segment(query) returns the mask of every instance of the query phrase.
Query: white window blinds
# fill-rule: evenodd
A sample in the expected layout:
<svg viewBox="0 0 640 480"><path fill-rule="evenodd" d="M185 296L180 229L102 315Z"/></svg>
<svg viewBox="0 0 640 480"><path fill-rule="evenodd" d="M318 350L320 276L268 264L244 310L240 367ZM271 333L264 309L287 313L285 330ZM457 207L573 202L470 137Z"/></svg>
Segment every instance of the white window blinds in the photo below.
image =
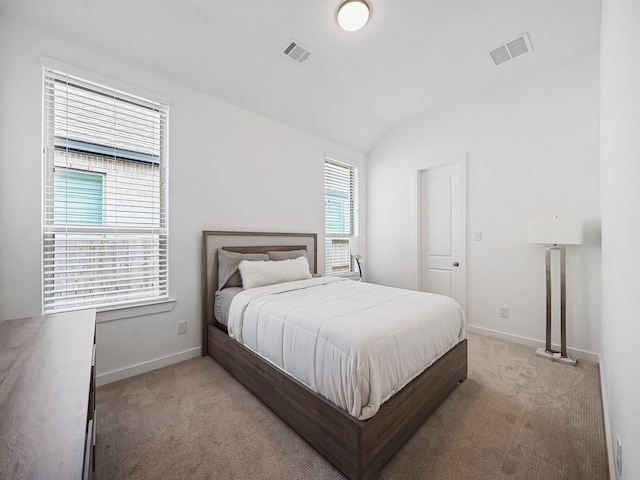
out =
<svg viewBox="0 0 640 480"><path fill-rule="evenodd" d="M91 307L105 307L168 299L167 151L168 108L160 104L55 71L46 69L44 75L43 232L43 312L48 313Z"/></svg>
<svg viewBox="0 0 640 480"><path fill-rule="evenodd" d="M325 162L325 271L327 275L353 272L355 269L352 261L350 241L352 237L357 236L357 212L358 208L357 201L358 197L357 186L357 169L350 165L327 158Z"/></svg>

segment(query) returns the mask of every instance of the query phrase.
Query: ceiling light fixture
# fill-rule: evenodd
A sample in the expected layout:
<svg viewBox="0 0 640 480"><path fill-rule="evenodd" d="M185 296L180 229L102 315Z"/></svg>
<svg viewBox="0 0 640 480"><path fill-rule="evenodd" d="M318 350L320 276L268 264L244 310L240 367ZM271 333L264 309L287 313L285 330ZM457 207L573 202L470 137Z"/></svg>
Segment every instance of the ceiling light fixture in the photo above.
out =
<svg viewBox="0 0 640 480"><path fill-rule="evenodd" d="M368 4L365 0L345 0L340 6L337 13L337 21L341 28L347 31L356 31L365 26L369 19L370 15L370 8Z"/></svg>

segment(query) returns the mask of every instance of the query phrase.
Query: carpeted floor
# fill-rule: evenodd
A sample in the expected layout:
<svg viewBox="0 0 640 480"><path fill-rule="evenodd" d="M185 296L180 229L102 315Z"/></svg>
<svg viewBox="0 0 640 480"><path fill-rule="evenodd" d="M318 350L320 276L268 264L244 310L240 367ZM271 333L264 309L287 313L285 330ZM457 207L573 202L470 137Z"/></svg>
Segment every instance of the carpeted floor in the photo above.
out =
<svg viewBox="0 0 640 480"><path fill-rule="evenodd" d="M607 456L600 393L598 366L581 360L575 368L535 357L533 349L491 338L469 334L469 375L420 428L381 472L380 479L479 480L535 480L549 478L560 480L608 480ZM343 476L330 464L214 361L208 357L194 359L97 388L97 413L96 480L127 479L208 479L298 479L343 480Z"/></svg>

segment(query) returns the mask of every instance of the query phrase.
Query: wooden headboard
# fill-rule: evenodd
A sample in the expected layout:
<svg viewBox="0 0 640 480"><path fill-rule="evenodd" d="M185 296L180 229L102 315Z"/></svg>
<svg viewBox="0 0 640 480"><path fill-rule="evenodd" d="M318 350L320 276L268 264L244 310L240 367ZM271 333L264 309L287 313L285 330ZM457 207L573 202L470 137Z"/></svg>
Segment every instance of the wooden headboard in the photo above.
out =
<svg viewBox="0 0 640 480"><path fill-rule="evenodd" d="M242 253L263 253L269 251L278 250L282 251L303 249L307 251L307 256L312 273L317 273L317 234L293 233L211 231L203 231L202 264L202 296L203 300L202 331L203 338L202 349L202 355L207 355L208 341L208 325L215 322L213 311L214 296L218 286L218 257L217 253L219 249Z"/></svg>

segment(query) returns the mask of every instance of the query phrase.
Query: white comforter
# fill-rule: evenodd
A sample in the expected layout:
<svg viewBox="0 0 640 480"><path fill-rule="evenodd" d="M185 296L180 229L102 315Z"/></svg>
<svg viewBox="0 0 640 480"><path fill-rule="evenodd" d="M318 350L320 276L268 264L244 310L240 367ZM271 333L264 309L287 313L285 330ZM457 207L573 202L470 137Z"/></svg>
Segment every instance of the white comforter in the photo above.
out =
<svg viewBox="0 0 640 480"><path fill-rule="evenodd" d="M465 337L465 323L463 311L453 299L445 296L381 286L330 277L322 277L243 290L235 296L230 306L228 327L229 335L357 418L363 420L372 417L384 402Z"/></svg>

